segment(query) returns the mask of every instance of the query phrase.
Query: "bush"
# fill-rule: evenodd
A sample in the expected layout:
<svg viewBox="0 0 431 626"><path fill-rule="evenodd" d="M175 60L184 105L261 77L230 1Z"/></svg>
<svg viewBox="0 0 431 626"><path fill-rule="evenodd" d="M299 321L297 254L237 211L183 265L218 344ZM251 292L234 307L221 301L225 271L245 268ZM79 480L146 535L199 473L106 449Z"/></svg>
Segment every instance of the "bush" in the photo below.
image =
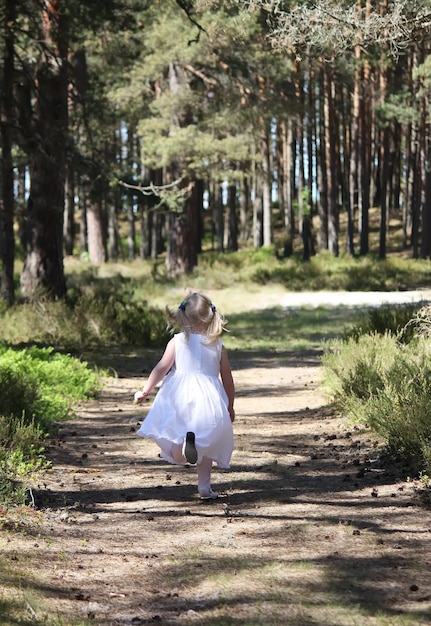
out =
<svg viewBox="0 0 431 626"><path fill-rule="evenodd" d="M325 386L337 405L343 410L352 397L357 400L365 400L376 394L384 388L386 371L391 367L398 354L398 345L395 339L390 335L382 335L372 334L361 336L357 339L340 340L332 342L322 357L322 363L325 375Z"/></svg>
<svg viewBox="0 0 431 626"><path fill-rule="evenodd" d="M103 342L123 343L130 345L138 345L148 347L158 347L166 342L166 320L163 312L157 309L149 307L146 302L137 302L130 292L90 292L82 293L76 303L74 309L74 315L81 330L80 343Z"/></svg>
<svg viewBox="0 0 431 626"><path fill-rule="evenodd" d="M53 421L64 419L68 417L71 404L81 398L95 395L99 388L99 376L87 368L87 364L67 355L62 355L54 352L53 348L41 348L33 347L21 350L3 347L0 351L0 397L2 398L1 411L4 416L23 419L25 424L33 420L36 424L46 427Z"/></svg>
<svg viewBox="0 0 431 626"><path fill-rule="evenodd" d="M431 424L429 408L429 400L431 396L431 341L419 337L406 344L402 344L392 335L387 333L384 335L365 335L358 338L338 342L324 354L322 360L326 385L336 405L349 418L368 426L383 439L390 454L406 463L417 472L431 472Z"/></svg>
<svg viewBox="0 0 431 626"><path fill-rule="evenodd" d="M61 346L68 349L110 343L136 345L148 347L159 347L166 343L166 321L163 311L149 306L145 301L139 301L135 296L130 285L128 290L120 280L99 279L82 286L75 286L69 290L66 301L41 301L17 305L3 312L0 333L2 338L10 343L27 342L37 342L41 344Z"/></svg>
<svg viewBox="0 0 431 626"><path fill-rule="evenodd" d="M74 403L83 398L94 396L100 388L99 375L88 368L86 363L81 362L68 355L62 355L54 352L53 348L41 348L33 347L22 350L15 350L2 344L0 348L0 395L1 399L0 428L0 502L4 504L23 502L24 488L17 479L24 477L41 468L45 464L43 442L53 423L69 417Z"/></svg>
<svg viewBox="0 0 431 626"><path fill-rule="evenodd" d="M395 335L398 339L404 343L408 343L416 334L415 326L412 321L423 307L423 303L411 303L413 304L385 305L369 310L364 316L362 320L344 334L345 339L352 338L356 340L362 335L375 333L382 334L389 333Z"/></svg>

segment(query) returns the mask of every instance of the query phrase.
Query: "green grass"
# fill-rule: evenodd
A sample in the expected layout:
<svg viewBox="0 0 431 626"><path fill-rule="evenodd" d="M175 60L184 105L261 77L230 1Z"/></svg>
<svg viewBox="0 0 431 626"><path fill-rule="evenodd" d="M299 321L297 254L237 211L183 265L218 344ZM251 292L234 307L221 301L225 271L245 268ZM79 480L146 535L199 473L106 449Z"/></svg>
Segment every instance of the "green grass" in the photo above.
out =
<svg viewBox="0 0 431 626"><path fill-rule="evenodd" d="M227 349L289 351L320 350L326 342L339 336L343 329L347 329L357 321L360 315L357 311L342 307L333 308L327 307L292 309L283 309L279 307L273 307L260 310L253 310L236 314L229 314L228 328L230 332L223 336Z"/></svg>
<svg viewBox="0 0 431 626"><path fill-rule="evenodd" d="M7 506L24 503L26 494L25 482L30 476L46 466L46 460L44 456L44 440L55 424L71 416L76 402L96 395L101 387L100 375L89 368L87 364L71 356L57 353L51 348L39 348L34 346L24 349L16 349L0 344L0 503Z"/></svg>
<svg viewBox="0 0 431 626"><path fill-rule="evenodd" d="M13 344L33 342L78 350L93 345L133 345L150 348L163 346L167 339L163 311L166 304L175 306L189 289L208 293L221 312L228 316L232 333L237 335L235 347L241 342L243 348L250 341L267 349L273 342L276 348L281 342L304 348L303 332L277 308L278 302L290 292L328 290L409 290L431 287L431 267L429 261L392 257L382 261L371 255L357 260L343 254L336 258L327 253L321 253L306 262L297 257L278 259L273 247L223 254L205 252L200 255L198 267L194 271L175 280L168 279L163 259L105 264L97 268L71 258L66 261L65 268L68 291L65 302L40 302L33 304L19 304L8 310L0 302L0 339ZM306 314L310 324L328 326L313 332L311 326L307 334L314 346L320 333L323 339L331 335L331 311L328 315L322 310ZM237 317L246 311L251 311L250 317L255 324L247 340L247 322ZM291 332L300 332L294 341L284 327L285 323ZM352 316L344 310L347 321ZM272 330L278 325L281 332Z"/></svg>
<svg viewBox="0 0 431 626"><path fill-rule="evenodd" d="M200 255L198 265L193 272L175 280L167 279L163 256L154 260L113 263L107 263L99 267L94 267L75 261L67 263L65 269L69 286L96 279L102 282L115 277L125 283L130 284L140 299L149 300L167 293L171 289L181 289L192 284L197 290L219 290L240 285L252 290L269 284L278 285L288 291L343 290L353 291L366 290L390 291L395 290L406 290L431 287L431 266L428 260L405 258L394 256L381 261L374 255L358 258L342 255L335 257L324 251L305 262L298 256L283 259L277 258L274 247L249 249L231 253L204 252Z"/></svg>

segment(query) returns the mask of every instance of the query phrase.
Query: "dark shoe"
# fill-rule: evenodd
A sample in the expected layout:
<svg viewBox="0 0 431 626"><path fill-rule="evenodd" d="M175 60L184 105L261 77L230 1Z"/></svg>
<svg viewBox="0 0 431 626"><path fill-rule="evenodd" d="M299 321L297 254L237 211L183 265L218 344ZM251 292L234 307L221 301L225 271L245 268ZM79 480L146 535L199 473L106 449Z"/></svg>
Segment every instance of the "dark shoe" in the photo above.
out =
<svg viewBox="0 0 431 626"><path fill-rule="evenodd" d="M188 463L192 464L196 464L197 460L197 452L195 444L195 434L192 432L187 432L186 437L184 441L182 452L184 456Z"/></svg>

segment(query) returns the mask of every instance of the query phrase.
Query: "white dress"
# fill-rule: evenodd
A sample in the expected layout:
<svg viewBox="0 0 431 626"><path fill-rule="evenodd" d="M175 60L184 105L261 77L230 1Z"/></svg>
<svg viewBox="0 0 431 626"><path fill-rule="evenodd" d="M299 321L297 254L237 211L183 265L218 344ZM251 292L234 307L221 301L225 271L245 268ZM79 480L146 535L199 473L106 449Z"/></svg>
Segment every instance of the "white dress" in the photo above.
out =
<svg viewBox="0 0 431 626"><path fill-rule="evenodd" d="M198 464L204 455L213 460L222 468L229 468L231 455L233 450L233 429L228 410L228 399L219 376L222 347L222 341L218 340L216 344L208 345L203 335L191 333L188 340L183 332L174 335L175 347L175 364L165 378L148 414L137 432L139 436L153 439L161 449L161 457L174 464L172 456L172 444L182 444L188 431L195 432L195 443L198 454Z"/></svg>

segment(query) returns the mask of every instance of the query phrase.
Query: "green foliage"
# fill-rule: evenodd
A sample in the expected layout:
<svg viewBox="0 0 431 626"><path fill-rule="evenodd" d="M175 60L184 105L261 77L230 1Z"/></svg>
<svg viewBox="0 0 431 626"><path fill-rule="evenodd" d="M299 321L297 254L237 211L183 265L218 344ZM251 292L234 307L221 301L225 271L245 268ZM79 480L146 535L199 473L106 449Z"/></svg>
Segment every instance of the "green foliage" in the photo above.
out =
<svg viewBox="0 0 431 626"><path fill-rule="evenodd" d="M68 415L71 403L83 397L87 397L95 394L99 387L97 374L88 369L87 365L70 356L54 353L53 348L41 348L33 347L21 350L3 347L0 351L0 395L2 399L1 413L6 416L12 415L22 419L28 424L33 418L37 424L46 425L58 419L65 419Z"/></svg>
<svg viewBox="0 0 431 626"><path fill-rule="evenodd" d="M72 317L77 320L81 334L80 342L86 344L93 342L102 342L125 343L131 345L139 345L149 347L162 345L166 339L166 321L163 312L148 305L146 301L138 301L134 294L132 281L126 289L118 279L113 281L105 280L96 281L92 284L79 287L69 294L72 307Z"/></svg>
<svg viewBox="0 0 431 626"><path fill-rule="evenodd" d="M419 119L419 112L410 104L411 100L411 91L405 90L388 96L386 102L380 106L376 106L376 114L381 120L383 125L392 119L396 120L401 124L408 124Z"/></svg>
<svg viewBox="0 0 431 626"><path fill-rule="evenodd" d="M0 312L0 338L10 343L36 342L42 344L60 346L70 351L98 345L121 344L145 347L161 347L167 342L165 311L166 295L179 289L190 288L199 290L232 289L236 286L250 295L261 290L262 286L275 285L287 291L353 290L416 288L429 285L429 262L417 260L390 260L383 262L371 257L360 259L345 257L335 258L329 254L320 254L306 262L297 257L281 259L276 245L224 254L210 251L201 254L198 267L188 275L176 281L167 279L164 261L137 261L132 263L108 264L102 268L88 268L87 264L74 265L67 275L68 292L66 301L32 303L18 305ZM390 330L396 332L406 324L416 305L371 310L358 328L351 331L351 336L367 332ZM408 337L413 331L408 326L403 332Z"/></svg>
<svg viewBox="0 0 431 626"><path fill-rule="evenodd" d="M17 481L17 477L24 477L45 465L43 442L44 438L54 422L66 419L70 416L74 403L81 399L93 396L99 391L100 385L99 375L88 368L86 362L81 362L71 356L55 353L53 348L41 348L33 347L21 350L17 350L0 345L0 396L2 400L0 418L0 503L9 504L23 501L24 488Z"/></svg>
<svg viewBox="0 0 431 626"><path fill-rule="evenodd" d="M322 359L326 385L337 407L351 419L367 425L385 441L389 453L417 472L423 470L429 473L431 469L431 422L429 418L429 399L431 395L431 343L428 339L416 338L406 344L401 344L393 334L387 333L383 335L371 334L336 342L325 353Z"/></svg>
<svg viewBox="0 0 431 626"><path fill-rule="evenodd" d="M141 285L130 280L125 286L125 280L120 277L112 279L98 279L84 273L71 279L66 301L44 301L17 305L5 311L1 317L0 338L11 343L26 342L30 341L76 349L91 345L114 343L120 343L150 347L163 345L166 340L166 322L163 312L138 299L133 292L141 290Z"/></svg>
<svg viewBox="0 0 431 626"><path fill-rule="evenodd" d="M423 303L419 303L392 305L385 305L376 308L370 309L354 327L346 331L343 336L345 339L352 338L357 339L363 335L376 333L381 334L390 333L396 336L398 340L404 343L408 343L415 336L415 325L411 323L414 318L423 307Z"/></svg>
<svg viewBox="0 0 431 626"><path fill-rule="evenodd" d="M334 257L329 253L323 251L306 262L297 256L282 259L282 253L277 242L274 246L250 250L242 250L230 254L204 253L199 260L199 265L192 275L198 277L202 276L208 284L220 287L236 283L250 282L256 285L265 285L269 283L280 284L290 291L344 290L349 291L386 291L428 287L430 283L429 262L415 259L402 259L390 258L383 261L371 256L353 259L349 256ZM217 273L217 281L213 280Z"/></svg>

